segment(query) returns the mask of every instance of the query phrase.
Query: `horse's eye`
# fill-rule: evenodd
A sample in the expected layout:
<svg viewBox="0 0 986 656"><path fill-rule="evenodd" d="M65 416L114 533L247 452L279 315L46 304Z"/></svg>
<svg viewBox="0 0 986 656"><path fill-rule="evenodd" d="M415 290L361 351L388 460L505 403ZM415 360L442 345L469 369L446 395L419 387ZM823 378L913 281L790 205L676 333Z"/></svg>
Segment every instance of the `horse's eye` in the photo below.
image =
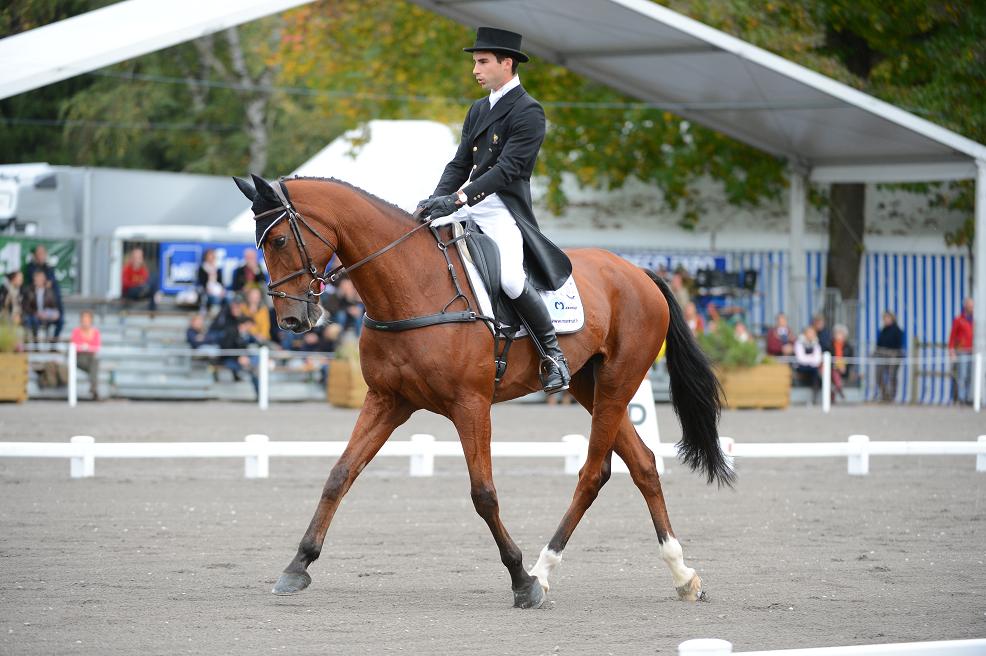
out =
<svg viewBox="0 0 986 656"><path fill-rule="evenodd" d="M275 247L279 249L284 247L287 242L286 236L277 236L273 241Z"/></svg>

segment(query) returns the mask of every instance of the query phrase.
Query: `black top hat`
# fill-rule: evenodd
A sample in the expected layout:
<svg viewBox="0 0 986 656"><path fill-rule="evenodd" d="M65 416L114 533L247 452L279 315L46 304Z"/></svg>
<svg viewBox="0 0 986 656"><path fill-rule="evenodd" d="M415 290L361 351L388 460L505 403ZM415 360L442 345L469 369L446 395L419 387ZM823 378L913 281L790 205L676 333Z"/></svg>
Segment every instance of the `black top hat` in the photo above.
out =
<svg viewBox="0 0 986 656"><path fill-rule="evenodd" d="M529 61L529 57L520 50L522 35L514 32L490 27L479 27L477 30L476 41L473 47L462 49L467 52L486 51L503 53L514 58L521 63Z"/></svg>

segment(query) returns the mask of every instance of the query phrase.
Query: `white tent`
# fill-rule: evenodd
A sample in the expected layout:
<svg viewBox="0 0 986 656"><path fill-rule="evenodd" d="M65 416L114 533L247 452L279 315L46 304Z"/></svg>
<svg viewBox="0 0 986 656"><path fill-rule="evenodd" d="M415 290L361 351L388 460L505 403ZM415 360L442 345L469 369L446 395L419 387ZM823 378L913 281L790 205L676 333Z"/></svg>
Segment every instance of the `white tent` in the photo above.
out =
<svg viewBox="0 0 986 656"><path fill-rule="evenodd" d="M457 146L458 136L447 126L433 121L389 121L370 121L364 128L354 130L336 139L293 172L292 175L337 178L361 188L409 212L413 211L418 201L428 196L436 186L444 167L452 157ZM229 230L239 232L253 232L253 213L248 208L229 223Z"/></svg>

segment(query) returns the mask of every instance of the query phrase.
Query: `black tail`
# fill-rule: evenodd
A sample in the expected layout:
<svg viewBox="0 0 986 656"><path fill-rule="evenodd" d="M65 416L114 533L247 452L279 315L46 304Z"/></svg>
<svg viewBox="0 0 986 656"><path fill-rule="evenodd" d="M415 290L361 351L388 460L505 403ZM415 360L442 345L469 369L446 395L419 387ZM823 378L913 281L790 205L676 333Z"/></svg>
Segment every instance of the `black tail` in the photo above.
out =
<svg viewBox="0 0 986 656"><path fill-rule="evenodd" d="M720 485L733 485L734 473L721 450L717 427L721 412L722 388L706 356L697 343L683 316L682 311L666 282L653 272L645 269L646 273L657 285L667 300L670 312L670 317L665 355L670 379L671 402L682 428L682 439L678 444L679 457L694 470L701 468L706 473L709 484L715 481Z"/></svg>

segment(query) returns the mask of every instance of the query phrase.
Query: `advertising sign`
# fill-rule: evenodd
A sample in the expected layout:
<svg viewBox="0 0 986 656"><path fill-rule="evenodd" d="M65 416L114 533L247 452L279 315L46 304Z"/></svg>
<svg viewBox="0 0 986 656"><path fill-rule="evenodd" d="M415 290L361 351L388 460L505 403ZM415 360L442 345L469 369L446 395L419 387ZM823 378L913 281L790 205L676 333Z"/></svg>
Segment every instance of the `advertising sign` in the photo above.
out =
<svg viewBox="0 0 986 656"><path fill-rule="evenodd" d="M159 282L161 291L168 294L175 294L183 290L195 287L199 268L204 252L210 249L214 250L224 286L229 287L232 282L234 270L242 265L244 251L253 249L253 245L240 243L178 242L162 242L160 246L159 271L160 278Z"/></svg>
<svg viewBox="0 0 986 656"><path fill-rule="evenodd" d="M39 244L45 246L47 253L47 261L54 269L61 293L65 295L75 293L77 289L77 275L78 267L76 242L72 240L63 240L8 236L0 236L0 274L4 275L18 269L22 270L30 260L33 249Z"/></svg>

